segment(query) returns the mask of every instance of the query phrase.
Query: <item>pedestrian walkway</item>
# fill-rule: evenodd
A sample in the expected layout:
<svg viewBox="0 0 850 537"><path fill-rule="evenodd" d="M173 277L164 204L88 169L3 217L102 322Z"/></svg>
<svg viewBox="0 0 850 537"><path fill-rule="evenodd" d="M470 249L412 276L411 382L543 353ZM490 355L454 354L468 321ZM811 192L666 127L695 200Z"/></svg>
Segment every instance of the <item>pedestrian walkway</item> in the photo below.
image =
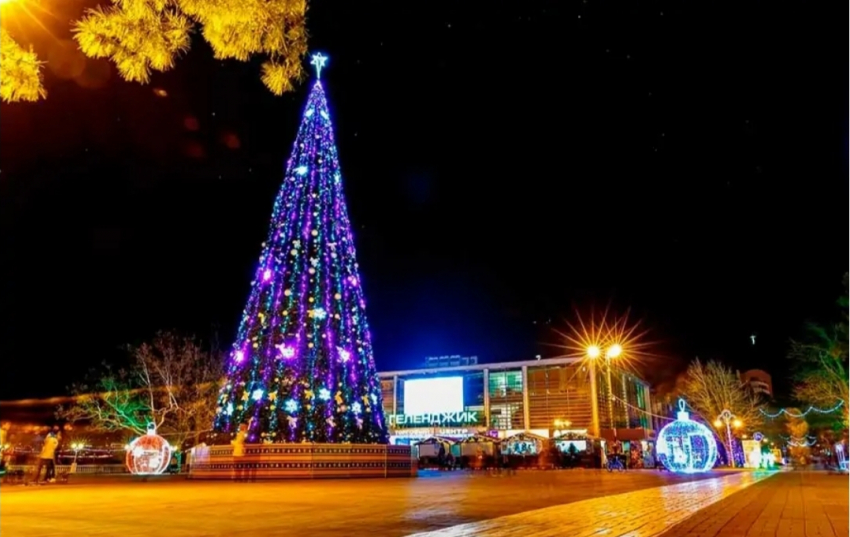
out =
<svg viewBox="0 0 850 537"><path fill-rule="evenodd" d="M824 472L794 472L783 473L770 481L761 483L711 506L666 532L664 537L848 537L848 477L844 475L831 475Z"/></svg>
<svg viewBox="0 0 850 537"><path fill-rule="evenodd" d="M403 537L413 533L432 531L580 501L702 480L716 480L718 473L691 476L647 470L612 473L600 470L566 470L562 471L530 471L494 475L484 472L425 472L417 479L284 480L249 483L197 481L175 478L103 477L83 480L76 475L68 485L29 487L3 484L0 494L0 537L40 537L93 536L150 537L152 518L166 513L167 523L156 524L156 537L340 537ZM328 505L334 505L332 517L328 515Z"/></svg>
<svg viewBox="0 0 850 537"><path fill-rule="evenodd" d="M647 537L660 535L700 511L776 474L744 472L712 479L659 487L580 501L564 505L545 508L473 523L464 524L440 530L415 534L409 537L460 537L465 536L488 537L558 537L566 535L573 537L603 536L608 537Z"/></svg>

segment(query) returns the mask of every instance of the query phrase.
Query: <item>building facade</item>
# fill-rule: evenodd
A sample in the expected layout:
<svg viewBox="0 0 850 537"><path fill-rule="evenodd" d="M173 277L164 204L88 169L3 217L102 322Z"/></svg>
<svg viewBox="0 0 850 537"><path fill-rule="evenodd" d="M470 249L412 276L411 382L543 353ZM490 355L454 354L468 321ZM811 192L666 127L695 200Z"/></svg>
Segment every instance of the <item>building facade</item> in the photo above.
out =
<svg viewBox="0 0 850 537"><path fill-rule="evenodd" d="M460 439L483 435L498 438L508 438L524 432L543 438L570 437L607 440L642 441L654 439L649 385L635 375L616 367L609 369L592 361L569 358L560 358L485 364L479 364L475 358L440 357L427 361L424 368L379 373L383 398L383 407L390 430L391 441L396 444L414 443L433 436ZM11 421L20 426L36 427L54 423L56 404L68 404L73 398L55 398L35 401L3 402L0 406L0 418Z"/></svg>
<svg viewBox="0 0 850 537"><path fill-rule="evenodd" d="M651 405L648 384L631 373L615 367L609 371L589 361L572 358L556 358L481 365L474 361L462 365L433 367L380 373L384 408L390 427L391 441L395 443L412 443L431 436L462 438L477 435L504 438L524 432L548 439L565 434L585 435L594 438L632 440L652 440Z"/></svg>
<svg viewBox="0 0 850 537"><path fill-rule="evenodd" d="M752 369L740 374L741 381L750 387L754 393L767 397L769 399L773 398L772 383L772 378L770 374L762 370L756 369Z"/></svg>

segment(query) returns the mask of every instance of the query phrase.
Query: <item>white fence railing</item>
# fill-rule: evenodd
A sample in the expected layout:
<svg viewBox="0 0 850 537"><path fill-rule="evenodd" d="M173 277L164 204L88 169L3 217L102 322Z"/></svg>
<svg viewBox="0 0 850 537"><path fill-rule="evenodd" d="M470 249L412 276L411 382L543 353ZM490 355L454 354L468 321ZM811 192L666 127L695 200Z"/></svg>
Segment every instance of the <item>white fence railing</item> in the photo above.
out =
<svg viewBox="0 0 850 537"><path fill-rule="evenodd" d="M108 464L106 465L77 465L74 474L117 474L128 473L127 467L122 464ZM7 472L23 471L26 474L34 473L37 467L36 465L8 465ZM58 474L65 473L71 473L71 465L56 465L56 471Z"/></svg>

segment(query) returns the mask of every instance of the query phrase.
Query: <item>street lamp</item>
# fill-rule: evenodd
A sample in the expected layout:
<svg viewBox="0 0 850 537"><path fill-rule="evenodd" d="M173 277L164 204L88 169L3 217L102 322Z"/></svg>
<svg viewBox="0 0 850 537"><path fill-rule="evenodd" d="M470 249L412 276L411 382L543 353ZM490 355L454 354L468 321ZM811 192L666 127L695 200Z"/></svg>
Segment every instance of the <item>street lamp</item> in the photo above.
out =
<svg viewBox="0 0 850 537"><path fill-rule="evenodd" d="M77 469L77 460L79 451L83 449L86 446L80 442L75 442L71 444L71 447L74 452L74 458L71 467L70 473L75 474Z"/></svg>
<svg viewBox="0 0 850 537"><path fill-rule="evenodd" d="M586 354L589 358L594 360L604 355L606 367L607 393L607 402L610 428L614 431L615 427L613 408L613 391L611 369L611 361L621 356L623 352L623 347L619 344L613 344L603 351L598 345L589 345L586 350Z"/></svg>
<svg viewBox="0 0 850 537"><path fill-rule="evenodd" d="M730 467L734 467L733 443L732 436L732 429L733 427L737 429L743 426L742 421L737 418L730 410L724 409L714 422L715 427L720 428L725 425L726 429L727 437L728 463Z"/></svg>
<svg viewBox="0 0 850 537"><path fill-rule="evenodd" d="M566 429L571 428L572 424L570 420L559 419L555 419L554 421L554 425L557 431L558 430Z"/></svg>

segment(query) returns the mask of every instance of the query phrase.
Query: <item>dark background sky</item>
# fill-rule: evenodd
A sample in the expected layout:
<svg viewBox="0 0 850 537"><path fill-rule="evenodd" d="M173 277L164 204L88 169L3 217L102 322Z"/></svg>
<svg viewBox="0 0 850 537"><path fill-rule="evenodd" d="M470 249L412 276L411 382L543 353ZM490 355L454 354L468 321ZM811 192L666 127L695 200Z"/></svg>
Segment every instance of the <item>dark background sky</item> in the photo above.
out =
<svg viewBox="0 0 850 537"><path fill-rule="evenodd" d="M848 261L848 131L846 18L785 4L573 1L479 2L315 2L310 11L311 48L331 55L326 77L380 369L417 365L428 354L476 354L485 361L558 355L556 334L575 313L611 306L648 326L660 356L651 372L675 371L693 356L720 358L736 367L762 366L783 378L788 338L800 332L806 319L830 319ZM117 346L147 340L157 329L172 328L207 336L215 325L228 345L239 319L308 88L276 99L258 82L258 63L216 62L200 38L175 70L143 86L120 81L107 63L87 60L83 74L68 79L76 60L60 40L69 37L67 22L84 4L70 2L45 23L57 39L24 24L21 32L47 60L48 101L0 106L0 338L2 399L58 394L99 360L118 358Z"/></svg>

